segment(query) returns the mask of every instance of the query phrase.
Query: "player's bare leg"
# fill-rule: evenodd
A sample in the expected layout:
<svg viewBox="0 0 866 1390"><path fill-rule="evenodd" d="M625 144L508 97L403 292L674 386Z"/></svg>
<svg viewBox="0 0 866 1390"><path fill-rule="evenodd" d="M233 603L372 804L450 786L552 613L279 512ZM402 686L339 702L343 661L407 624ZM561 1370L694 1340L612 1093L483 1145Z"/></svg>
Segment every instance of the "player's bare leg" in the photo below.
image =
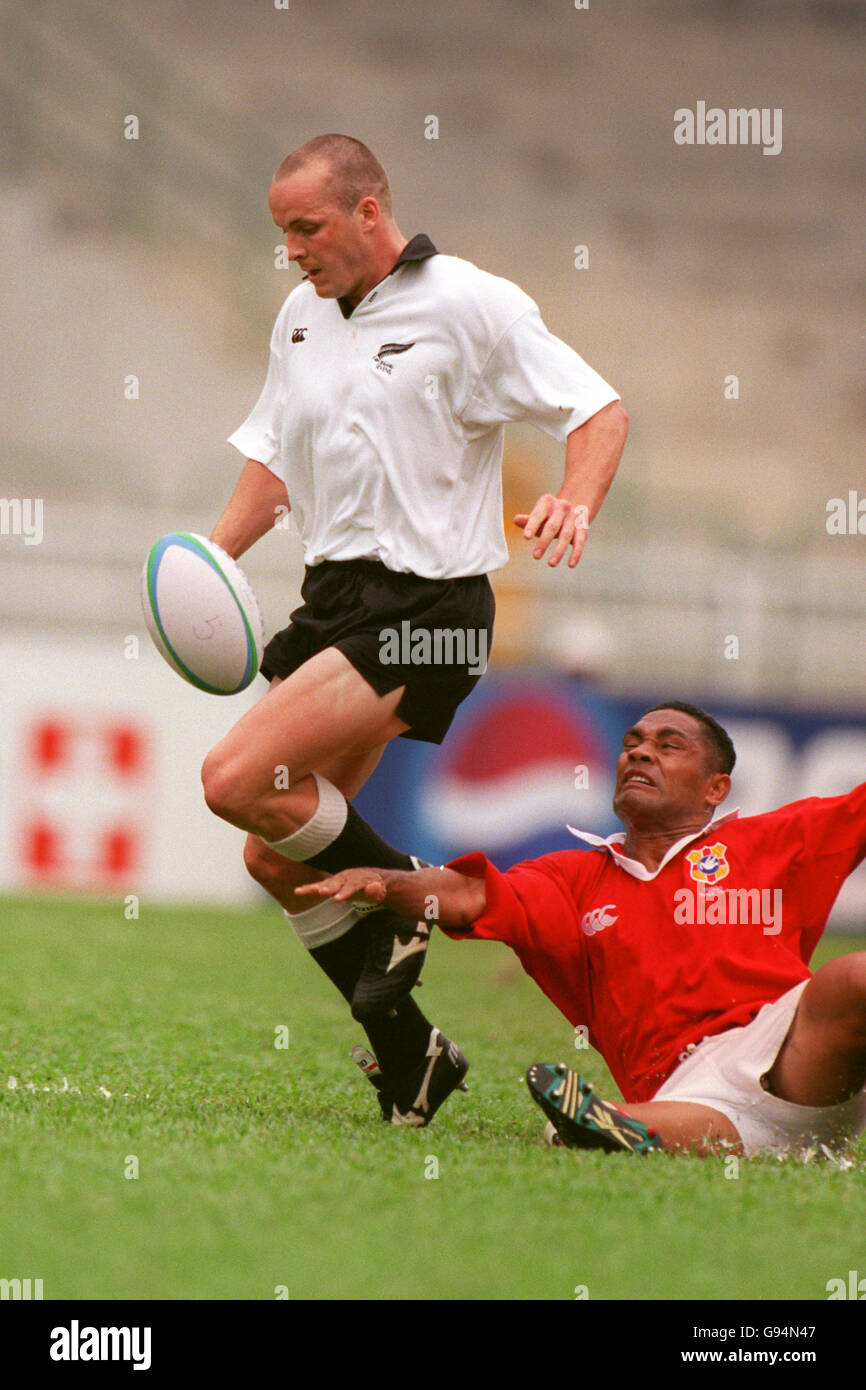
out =
<svg viewBox="0 0 866 1390"><path fill-rule="evenodd" d="M835 959L819 969L803 990L791 1027L764 1081L767 1091L781 1099L807 1107L830 1107L850 1099L866 1086L866 952L855 952ZM727 1117L709 1108L685 1102L663 1101L634 1105L618 1103L619 1110L657 1131L665 1148L683 1149L702 1154L742 1152L736 1129Z"/></svg>
<svg viewBox="0 0 866 1390"><path fill-rule="evenodd" d="M379 697L340 651L328 647L267 692L208 756L202 771L206 800L216 814L262 839L269 850L289 860L332 873L361 862L411 871L419 862L387 845L353 808L339 790L315 769L342 759L357 771L365 754L373 755L391 738L409 728L395 713L403 687ZM378 1014L413 987L419 976L429 936L429 924L406 919L388 908L378 911L369 932L368 958L352 1002L353 1015L364 1024L369 1013ZM314 911L307 907L303 923L295 922L296 930L307 931L306 945L325 943L338 933L326 904ZM272 862L259 852L257 868L274 876ZM286 875L282 886L299 887L300 875Z"/></svg>
<svg viewBox="0 0 866 1390"><path fill-rule="evenodd" d="M248 833L244 849L244 862L248 872L274 899L288 913L301 913L311 906L309 898L296 897L294 890L299 885L322 879L323 872L304 863L290 860L272 850L259 836ZM350 753L336 756L316 769L350 801L355 797L372 774L380 760L385 744L364 753Z"/></svg>
<svg viewBox="0 0 866 1390"><path fill-rule="evenodd" d="M560 1142L570 1147L597 1148L605 1151L645 1154L657 1149L692 1153L701 1156L717 1153L743 1153L739 1134L728 1117L713 1108L693 1103L666 1101L631 1104L607 1101L596 1094L592 1085L564 1065L534 1064L527 1072L527 1083L533 1099L541 1107Z"/></svg>
<svg viewBox="0 0 866 1390"><path fill-rule="evenodd" d="M866 952L855 952L832 960L818 970L803 990L793 1022L778 1054L764 1081L766 1088L780 1099L807 1106L832 1106L851 1098L866 1085Z"/></svg>
<svg viewBox="0 0 866 1390"><path fill-rule="evenodd" d="M314 826L324 785L350 802L373 771L388 739L409 727L392 713L403 690L379 698L339 652L329 648L282 682L274 681L266 697L239 722L208 759L202 774L209 806L235 824L251 826L280 837L279 849L302 827ZM297 899L294 888L322 877L321 869L282 853L250 829L243 854L248 871L283 906L303 944L349 1003L371 1042L382 1076L379 1098L384 1117L395 1123L426 1125L452 1090L462 1086L468 1064L461 1051L427 1020L408 993L420 974L429 932L425 923L407 922L391 912L376 914L376 923L360 922L349 904L339 905L333 920L319 922L323 910L333 914L333 905L321 904L311 910L309 899ZM352 832L365 840L365 861L375 847L362 821ZM412 863L379 841L386 865L390 854ZM334 752L334 745L349 738L348 746Z"/></svg>
<svg viewBox="0 0 866 1390"><path fill-rule="evenodd" d="M762 1079L768 1093L796 1105L821 1108L839 1105L859 1093L866 1084L866 951L840 957L819 969L803 990L794 1019L773 1063ZM712 1108L686 1102L652 1101L643 1104L611 1103L594 1099L599 1113L587 1115L584 1084L572 1073L549 1068L536 1066L537 1079L528 1078L533 1098L541 1105L557 1132L567 1141L579 1146L586 1138L585 1130L593 1137L591 1146L602 1146L596 1132L616 1123L616 1114L623 1115L660 1139L662 1148L699 1154L742 1153L742 1148L736 1128L726 1116ZM641 1150L642 1134L631 1136L627 1130L607 1146Z"/></svg>
<svg viewBox="0 0 866 1390"><path fill-rule="evenodd" d="M221 818L270 842L281 840L301 828L314 815L319 801L315 781L309 774L339 757L371 753L410 727L394 713L403 693L402 687L380 697L339 650L330 647L314 656L286 679L274 685L207 756L201 773L207 804Z"/></svg>
<svg viewBox="0 0 866 1390"><path fill-rule="evenodd" d="M287 912L301 912L310 906L309 901L295 896L294 887L322 878L322 872L303 863L290 860L271 850L259 836L249 833L244 848L244 862L248 872ZM378 747L362 753L354 751L333 757L315 769L336 786L349 802L355 797L375 770L385 747L384 743ZM276 676L269 685L269 692L284 682ZM310 796L311 814L315 809L314 799Z"/></svg>
<svg viewBox="0 0 866 1390"><path fill-rule="evenodd" d="M853 1097L866 1085L866 952L855 952L835 959L819 969L803 990L791 1027L764 1081L767 1091L781 1099L808 1107L834 1106ZM696 1153L741 1152L735 1127L725 1116L709 1108L688 1103L662 1101L636 1105L620 1104L621 1111L655 1129L666 1148L688 1149ZM737 1142L737 1148L731 1147L731 1137Z"/></svg>
<svg viewBox="0 0 866 1390"><path fill-rule="evenodd" d="M641 1122L658 1135L665 1150L689 1152L697 1156L706 1156L722 1154L742 1154L743 1150L739 1134L731 1120L721 1112L710 1107L690 1102L664 1101L650 1101L642 1104L612 1103L629 1117Z"/></svg>

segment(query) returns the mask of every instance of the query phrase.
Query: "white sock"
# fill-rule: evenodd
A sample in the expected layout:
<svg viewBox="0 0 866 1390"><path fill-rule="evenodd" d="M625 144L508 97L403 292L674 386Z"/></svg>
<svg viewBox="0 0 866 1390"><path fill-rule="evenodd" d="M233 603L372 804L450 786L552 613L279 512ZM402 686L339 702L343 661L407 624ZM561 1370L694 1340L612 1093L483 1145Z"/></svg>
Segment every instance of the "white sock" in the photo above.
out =
<svg viewBox="0 0 866 1390"><path fill-rule="evenodd" d="M331 899L324 899L311 908L299 913L294 913L284 910L285 915L304 947L310 951L335 940L347 933L360 918L349 901L336 902Z"/></svg>
<svg viewBox="0 0 866 1390"><path fill-rule="evenodd" d="M270 849L295 862L304 862L321 852L334 842L344 828L348 814L348 804L340 791L331 783L317 773L313 773L318 792L318 806L312 817L296 832L278 841L264 841Z"/></svg>

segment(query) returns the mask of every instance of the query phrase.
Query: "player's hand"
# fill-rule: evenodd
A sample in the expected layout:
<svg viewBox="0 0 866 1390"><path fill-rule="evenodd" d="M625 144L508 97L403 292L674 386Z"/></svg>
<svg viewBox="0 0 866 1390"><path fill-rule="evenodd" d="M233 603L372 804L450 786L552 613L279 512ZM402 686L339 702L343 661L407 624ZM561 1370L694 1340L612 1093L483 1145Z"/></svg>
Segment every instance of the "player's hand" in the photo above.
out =
<svg viewBox="0 0 866 1390"><path fill-rule="evenodd" d="M567 499L545 494L538 500L530 514L519 514L514 517L514 524L522 528L526 539L537 538L537 543L533 551L533 559L541 560L552 543L553 548L548 558L548 565L556 567L570 546L571 550L567 565L571 568L576 566L582 554L589 528L589 513L586 505L575 505Z"/></svg>
<svg viewBox="0 0 866 1390"><path fill-rule="evenodd" d="M300 895L314 895L331 898L337 902L351 899L362 910L381 906L385 900L387 888L379 870L367 868L351 868L317 882L295 887L294 892Z"/></svg>

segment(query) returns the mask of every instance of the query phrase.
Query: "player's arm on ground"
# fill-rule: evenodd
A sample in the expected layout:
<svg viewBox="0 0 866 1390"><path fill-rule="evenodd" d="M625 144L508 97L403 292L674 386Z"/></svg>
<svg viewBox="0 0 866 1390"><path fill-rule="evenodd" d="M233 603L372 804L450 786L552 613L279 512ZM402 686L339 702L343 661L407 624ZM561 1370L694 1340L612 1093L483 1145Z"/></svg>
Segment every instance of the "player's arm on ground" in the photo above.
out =
<svg viewBox="0 0 866 1390"><path fill-rule="evenodd" d="M487 902L484 879L466 875L446 867L408 871L361 867L348 869L321 881L296 887L295 893L329 897L337 901L351 900L362 907L388 907L404 916L430 920L449 930L468 931L486 910Z"/></svg>
<svg viewBox="0 0 866 1390"><path fill-rule="evenodd" d="M527 539L538 538L532 556L540 560L553 543L548 564L555 567L571 546L568 567L576 566L582 553L590 523L597 514L614 478L625 445L628 429L628 417L620 401L612 401L567 435L564 479L558 495L545 494L538 500L530 513L516 515L513 522L522 528Z"/></svg>
<svg viewBox="0 0 866 1390"><path fill-rule="evenodd" d="M249 459L243 469L231 498L212 532L211 540L237 559L274 526L277 519L289 510L288 497L284 481L262 463Z"/></svg>

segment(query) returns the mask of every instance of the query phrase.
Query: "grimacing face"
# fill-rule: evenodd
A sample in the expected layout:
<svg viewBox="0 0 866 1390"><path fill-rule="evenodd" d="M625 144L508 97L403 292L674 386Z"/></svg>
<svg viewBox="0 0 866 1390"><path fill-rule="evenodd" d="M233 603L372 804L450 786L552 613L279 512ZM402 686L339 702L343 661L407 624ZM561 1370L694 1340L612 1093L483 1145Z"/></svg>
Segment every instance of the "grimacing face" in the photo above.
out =
<svg viewBox="0 0 866 1390"><path fill-rule="evenodd" d="M626 732L617 762L617 774L613 805L616 814L626 823L663 826L705 820L707 811L721 803L730 788L730 777L712 769L712 761L701 723L690 715L674 710L661 709L649 712Z"/></svg>
<svg viewBox="0 0 866 1390"><path fill-rule="evenodd" d="M270 185L269 204L274 222L284 231L289 259L298 263L321 298L352 298L356 304L372 286L366 283L371 274L372 240L370 233L378 219L378 206L373 198L362 199L351 215L341 211L329 186L327 166L314 163Z"/></svg>

